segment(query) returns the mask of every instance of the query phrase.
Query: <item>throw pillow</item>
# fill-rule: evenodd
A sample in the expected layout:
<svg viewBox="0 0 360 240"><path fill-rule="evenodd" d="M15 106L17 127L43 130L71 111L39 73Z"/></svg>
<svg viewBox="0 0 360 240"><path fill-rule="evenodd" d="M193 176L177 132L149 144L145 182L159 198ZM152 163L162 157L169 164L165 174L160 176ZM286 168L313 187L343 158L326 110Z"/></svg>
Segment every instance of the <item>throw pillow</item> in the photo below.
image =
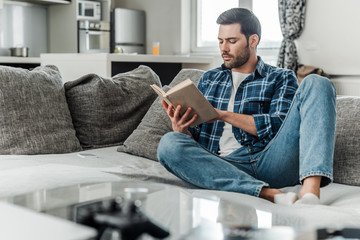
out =
<svg viewBox="0 0 360 240"><path fill-rule="evenodd" d="M336 136L335 141L334 164L334 182L344 184L360 186L360 122L360 97L344 97L337 97L337 113Z"/></svg>
<svg viewBox="0 0 360 240"><path fill-rule="evenodd" d="M60 73L58 69L54 66L50 66L38 67L31 71L25 69L2 66L0 66L0 154L31 154L64 153L78 151L82 150L78 140L76 137L67 103Z"/></svg>
<svg viewBox="0 0 360 240"><path fill-rule="evenodd" d="M160 140L163 135L168 132L172 131L171 123L169 118L166 113L161 104L161 99L158 97L152 105L149 110L144 117L139 125L134 131L126 140L123 145L119 146L118 151L122 152L126 152L131 154L148 158L157 161L157 148ZM200 70L192 69L182 69L176 76L169 86L164 86L163 89L166 92L169 88L174 86L184 80L190 78L196 85L204 71Z"/></svg>
<svg viewBox="0 0 360 240"><path fill-rule="evenodd" d="M153 102L156 98L157 94L150 88L149 84L156 84L161 86L160 79L153 70L146 66L141 66L129 72L117 74L111 78L104 78L94 74L88 74L74 81L65 83L66 96L76 132L77 137L84 148L97 148L122 144L138 125L145 114Z"/></svg>

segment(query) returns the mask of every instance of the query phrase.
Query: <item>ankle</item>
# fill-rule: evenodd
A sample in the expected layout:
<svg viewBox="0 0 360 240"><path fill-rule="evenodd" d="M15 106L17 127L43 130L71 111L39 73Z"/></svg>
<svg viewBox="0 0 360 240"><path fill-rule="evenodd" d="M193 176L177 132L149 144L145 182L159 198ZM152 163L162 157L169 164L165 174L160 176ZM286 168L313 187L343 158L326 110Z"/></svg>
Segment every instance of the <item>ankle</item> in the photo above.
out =
<svg viewBox="0 0 360 240"><path fill-rule="evenodd" d="M304 179L302 188L300 192L300 198L302 198L305 194L310 193L311 193L320 198L320 190L321 176L311 176L309 177Z"/></svg>
<svg viewBox="0 0 360 240"><path fill-rule="evenodd" d="M269 188L265 187L264 186L260 192L259 197L265 199L269 201L274 202L274 197L277 193L278 194L284 193L281 190L277 189Z"/></svg>
<svg viewBox="0 0 360 240"><path fill-rule="evenodd" d="M318 197L319 199L320 197L320 189L306 189L302 188L299 195L300 195L300 198L302 198L305 194L310 193L311 193Z"/></svg>

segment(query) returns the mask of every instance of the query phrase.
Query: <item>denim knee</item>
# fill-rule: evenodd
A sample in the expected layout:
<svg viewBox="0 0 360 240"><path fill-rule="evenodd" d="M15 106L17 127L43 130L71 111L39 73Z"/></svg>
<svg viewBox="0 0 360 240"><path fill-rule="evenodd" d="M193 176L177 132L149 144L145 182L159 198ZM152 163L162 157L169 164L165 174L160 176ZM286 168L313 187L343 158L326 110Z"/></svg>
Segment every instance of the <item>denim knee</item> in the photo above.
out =
<svg viewBox="0 0 360 240"><path fill-rule="evenodd" d="M182 153L178 152L182 150L177 146L178 139L182 137L183 134L175 132L167 132L161 139L158 146L157 151L158 159L161 164L168 158L171 159L169 156L176 156Z"/></svg>
<svg viewBox="0 0 360 240"><path fill-rule="evenodd" d="M325 77L315 74L311 74L307 76L306 76L301 83L300 88L305 91L306 91L310 90L319 93L324 93L336 96L336 90L334 85L331 80Z"/></svg>

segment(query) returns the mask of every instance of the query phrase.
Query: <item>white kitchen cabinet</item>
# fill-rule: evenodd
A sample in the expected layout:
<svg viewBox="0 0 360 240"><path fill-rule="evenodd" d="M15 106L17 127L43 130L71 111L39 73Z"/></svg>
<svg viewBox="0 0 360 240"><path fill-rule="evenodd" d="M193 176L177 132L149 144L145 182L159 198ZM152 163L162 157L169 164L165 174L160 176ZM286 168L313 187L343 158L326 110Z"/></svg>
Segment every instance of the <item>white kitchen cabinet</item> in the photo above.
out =
<svg viewBox="0 0 360 240"><path fill-rule="evenodd" d="M71 0L4 0L7 2L27 2L35 4L45 5L60 4L70 4L71 2Z"/></svg>

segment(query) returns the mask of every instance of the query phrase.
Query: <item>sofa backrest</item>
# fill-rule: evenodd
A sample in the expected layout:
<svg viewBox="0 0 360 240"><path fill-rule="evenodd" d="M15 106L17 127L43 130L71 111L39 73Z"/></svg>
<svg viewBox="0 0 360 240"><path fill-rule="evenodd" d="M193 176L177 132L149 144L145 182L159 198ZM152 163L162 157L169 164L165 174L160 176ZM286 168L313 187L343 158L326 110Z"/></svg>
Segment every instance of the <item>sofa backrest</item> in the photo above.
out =
<svg viewBox="0 0 360 240"><path fill-rule="evenodd" d="M337 113L336 136L335 141L334 164L334 182L360 186L360 97L342 96L337 96Z"/></svg>

